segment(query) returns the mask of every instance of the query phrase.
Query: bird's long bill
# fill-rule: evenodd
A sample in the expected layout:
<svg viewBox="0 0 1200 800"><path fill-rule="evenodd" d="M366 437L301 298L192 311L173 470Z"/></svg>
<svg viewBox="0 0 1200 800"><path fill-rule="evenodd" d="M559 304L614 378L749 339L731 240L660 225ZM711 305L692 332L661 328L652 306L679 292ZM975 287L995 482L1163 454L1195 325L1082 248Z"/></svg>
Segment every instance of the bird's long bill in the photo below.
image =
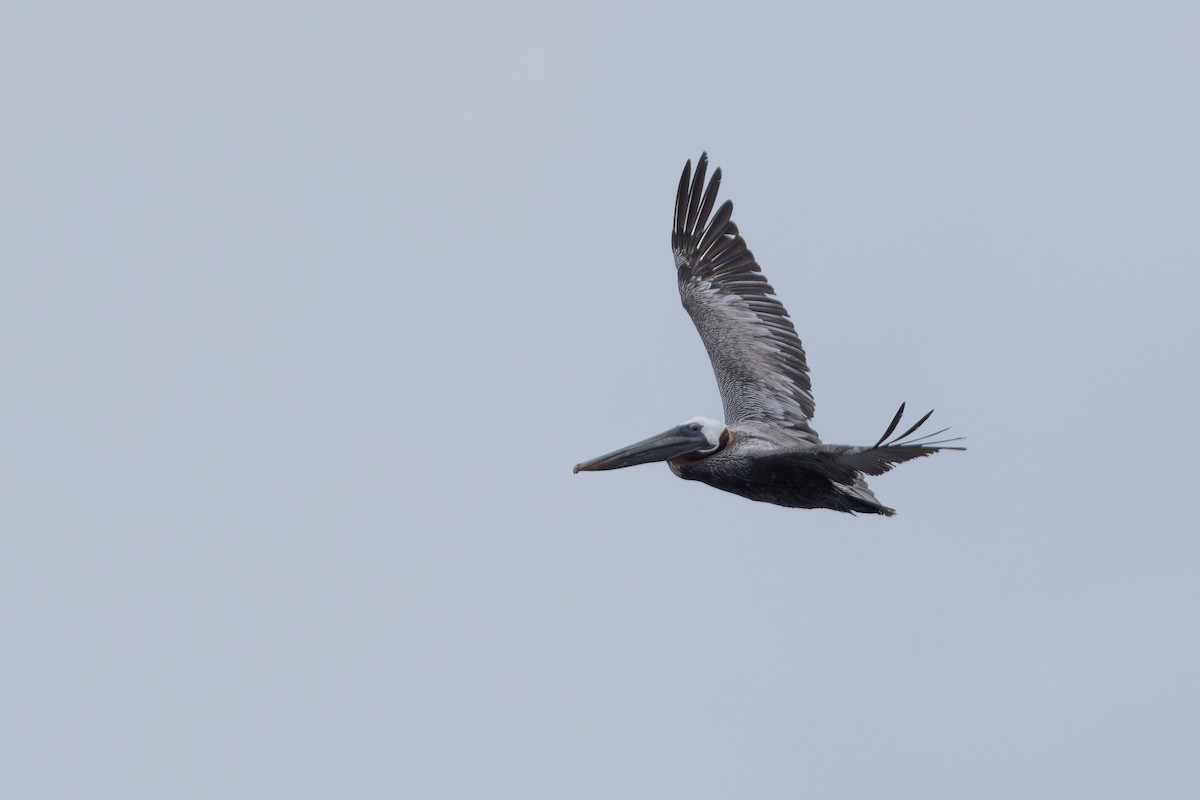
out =
<svg viewBox="0 0 1200 800"><path fill-rule="evenodd" d="M647 463L667 460L686 453L706 448L708 444L702 433L694 431L683 425L594 459L575 465L573 472L607 470L622 468Z"/></svg>

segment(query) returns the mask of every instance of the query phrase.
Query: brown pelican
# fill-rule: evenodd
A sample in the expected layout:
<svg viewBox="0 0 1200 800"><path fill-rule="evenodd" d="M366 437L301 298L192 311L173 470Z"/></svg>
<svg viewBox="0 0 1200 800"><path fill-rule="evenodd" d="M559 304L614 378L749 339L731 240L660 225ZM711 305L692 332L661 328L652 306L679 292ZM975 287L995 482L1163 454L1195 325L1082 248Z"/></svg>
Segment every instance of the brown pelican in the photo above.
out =
<svg viewBox="0 0 1200 800"><path fill-rule="evenodd" d="M726 200L712 216L722 173L717 168L706 188L707 155L702 153L692 177L690 159L684 167L675 202L672 243L681 298L706 347L719 386L726 423L698 416L661 434L575 466L574 472L614 469L665 460L674 474L752 499L795 508L817 508L891 516L896 512L880 503L864 481L865 475L881 475L900 463L946 449L955 439L928 441L949 429L909 439L931 415L931 410L901 435L892 437L905 411L903 403L879 440L872 446L823 444L811 424L815 408L804 350L787 312L774 293L732 219L733 202Z"/></svg>

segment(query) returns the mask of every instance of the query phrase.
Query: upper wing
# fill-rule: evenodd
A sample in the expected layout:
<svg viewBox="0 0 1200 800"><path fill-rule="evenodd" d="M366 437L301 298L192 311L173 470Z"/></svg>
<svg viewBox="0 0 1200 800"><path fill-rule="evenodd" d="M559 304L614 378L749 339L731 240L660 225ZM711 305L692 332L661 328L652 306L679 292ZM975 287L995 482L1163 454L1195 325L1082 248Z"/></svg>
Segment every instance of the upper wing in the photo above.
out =
<svg viewBox="0 0 1200 800"><path fill-rule="evenodd" d="M731 219L733 202L725 201L710 220L722 174L718 168L705 188L707 156L702 153L693 178L689 160L683 171L676 199L672 242L682 302L693 320L707 349L718 383L727 422L759 421L791 430L815 443L819 439L809 423L815 408L803 346L786 312Z"/></svg>

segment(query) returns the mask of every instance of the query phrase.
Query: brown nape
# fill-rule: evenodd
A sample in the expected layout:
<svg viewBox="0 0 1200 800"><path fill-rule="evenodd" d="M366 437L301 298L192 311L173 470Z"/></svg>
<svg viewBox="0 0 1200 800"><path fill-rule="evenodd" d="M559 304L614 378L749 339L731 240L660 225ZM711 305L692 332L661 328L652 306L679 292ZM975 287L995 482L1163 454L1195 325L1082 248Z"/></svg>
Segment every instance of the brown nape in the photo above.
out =
<svg viewBox="0 0 1200 800"><path fill-rule="evenodd" d="M726 427L719 438L719 446L715 452L718 452L722 451L732 444L735 439L735 436L732 430L728 427Z"/></svg>
<svg viewBox="0 0 1200 800"><path fill-rule="evenodd" d="M735 440L735 436L731 429L726 427L719 438L719 442L717 448L711 452L697 453L687 453L668 460L668 464L681 464L696 463L701 461L723 451Z"/></svg>

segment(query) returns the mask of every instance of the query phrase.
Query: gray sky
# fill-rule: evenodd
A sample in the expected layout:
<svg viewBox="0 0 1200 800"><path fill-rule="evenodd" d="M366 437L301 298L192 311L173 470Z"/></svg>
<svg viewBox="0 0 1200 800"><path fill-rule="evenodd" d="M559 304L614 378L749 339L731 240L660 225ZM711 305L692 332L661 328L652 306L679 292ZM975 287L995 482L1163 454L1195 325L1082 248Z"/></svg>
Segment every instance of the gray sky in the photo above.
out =
<svg viewBox="0 0 1200 800"><path fill-rule="evenodd" d="M1200 610L1196 521L1200 228L1200 13L1195 3L634 4L205 4L8 4L0 15L0 244L3 250L0 553L0 796L18 798L490 798L1041 798L1192 797L1200 780ZM871 443L902 399L968 438L970 449L912 463L871 483L894 520L772 508L676 479L662 465L572 477L572 464L721 406L706 358L676 293L667 240L674 191L683 162L708 149L740 227L793 317L811 358L819 431L828 442Z"/></svg>

